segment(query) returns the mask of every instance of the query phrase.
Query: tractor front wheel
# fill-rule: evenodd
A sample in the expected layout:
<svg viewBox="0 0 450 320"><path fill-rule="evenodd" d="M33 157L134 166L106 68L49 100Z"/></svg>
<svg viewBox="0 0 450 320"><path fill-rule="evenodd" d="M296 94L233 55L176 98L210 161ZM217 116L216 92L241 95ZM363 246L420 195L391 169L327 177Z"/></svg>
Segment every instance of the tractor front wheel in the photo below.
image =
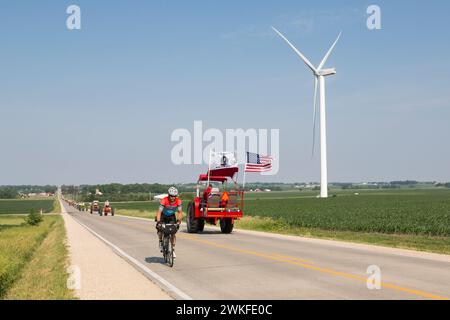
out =
<svg viewBox="0 0 450 320"><path fill-rule="evenodd" d="M234 224L233 225L233 220L230 218L223 218L225 219L220 219L220 226L222 233L230 234L233 230Z"/></svg>
<svg viewBox="0 0 450 320"><path fill-rule="evenodd" d="M204 219L200 219L196 221L198 221L198 230L199 232L203 232L204 231L205 221Z"/></svg>

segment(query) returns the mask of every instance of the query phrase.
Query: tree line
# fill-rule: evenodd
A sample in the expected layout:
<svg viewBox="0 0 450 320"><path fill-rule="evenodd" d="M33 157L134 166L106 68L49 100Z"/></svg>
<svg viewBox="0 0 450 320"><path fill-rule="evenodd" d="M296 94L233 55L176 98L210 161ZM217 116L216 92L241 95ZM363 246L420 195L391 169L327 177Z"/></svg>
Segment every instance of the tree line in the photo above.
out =
<svg viewBox="0 0 450 320"><path fill-rule="evenodd" d="M0 186L0 199L16 199L21 197L21 195L26 195L30 193L55 193L58 187L54 186L48 185L43 186L31 185L21 185L15 186L8 185L4 186Z"/></svg>
<svg viewBox="0 0 450 320"><path fill-rule="evenodd" d="M108 200L113 202L128 201L145 201L152 200L155 195L166 193L168 189L173 184L169 185L156 183L152 184L147 183L139 184L128 184L110 183L112 184L88 185L82 185L78 186L68 185L63 185L61 190L63 194L67 195L78 201L87 202L91 202L95 200L102 201ZM194 190L192 185L175 185L181 193L193 192Z"/></svg>

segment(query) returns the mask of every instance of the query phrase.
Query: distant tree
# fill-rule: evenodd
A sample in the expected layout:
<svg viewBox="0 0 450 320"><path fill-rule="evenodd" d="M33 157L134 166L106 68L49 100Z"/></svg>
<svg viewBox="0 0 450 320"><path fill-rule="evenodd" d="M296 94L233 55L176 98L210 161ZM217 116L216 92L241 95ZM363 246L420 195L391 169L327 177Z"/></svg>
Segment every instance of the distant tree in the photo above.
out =
<svg viewBox="0 0 450 320"><path fill-rule="evenodd" d="M4 187L0 187L0 199L13 199L17 198L19 194L18 191L11 187L5 186Z"/></svg>
<svg viewBox="0 0 450 320"><path fill-rule="evenodd" d="M57 188L56 186L52 186L48 185L44 186L28 185L18 185L14 186L0 186L0 199L11 199L18 198L20 194L37 193L55 193Z"/></svg>
<svg viewBox="0 0 450 320"><path fill-rule="evenodd" d="M391 181L390 184L393 185L407 186L410 185L417 185L418 183L417 181L411 180L408 180L404 181Z"/></svg>
<svg viewBox="0 0 450 320"><path fill-rule="evenodd" d="M33 208L32 210L31 208L30 213L25 219L26 223L32 226L36 226L40 224L43 220L43 219L41 214L36 212Z"/></svg>

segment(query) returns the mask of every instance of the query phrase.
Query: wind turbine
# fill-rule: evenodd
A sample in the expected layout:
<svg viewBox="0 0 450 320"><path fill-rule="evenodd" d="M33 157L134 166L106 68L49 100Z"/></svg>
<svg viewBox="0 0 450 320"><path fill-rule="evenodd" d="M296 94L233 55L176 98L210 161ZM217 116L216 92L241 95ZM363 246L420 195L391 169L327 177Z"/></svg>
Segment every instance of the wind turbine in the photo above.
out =
<svg viewBox="0 0 450 320"><path fill-rule="evenodd" d="M321 187L320 198L328 198L328 189L327 166L326 124L325 81L325 77L336 74L335 68L327 69L323 68L342 34L340 33L335 41L322 60L317 68L313 66L311 62L280 32L276 28L272 27L272 28L280 37L286 41L289 45L312 71L315 79L314 90L314 104L313 127L313 139L312 154L314 155L315 136L316 116L316 110L317 90L319 85L320 93L320 143L321 165Z"/></svg>

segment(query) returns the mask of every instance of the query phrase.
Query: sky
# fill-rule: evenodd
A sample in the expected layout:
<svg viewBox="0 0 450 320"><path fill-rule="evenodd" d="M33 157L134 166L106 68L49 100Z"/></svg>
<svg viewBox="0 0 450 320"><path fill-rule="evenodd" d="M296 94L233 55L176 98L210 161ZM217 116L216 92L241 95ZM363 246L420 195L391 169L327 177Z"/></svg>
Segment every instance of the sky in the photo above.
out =
<svg viewBox="0 0 450 320"><path fill-rule="evenodd" d="M307 182L320 180L320 155L318 150L312 159L313 77L301 60L269 27L274 25L315 64L319 63L340 31L342 36L326 66L336 68L337 74L326 79L328 155L328 175L331 182L389 181L394 180L450 181L450 80L449 1L255 1L74 1L8 1L0 0L0 184L45 184L152 183L193 182L198 174L206 172L207 165L174 165L170 154L176 143L170 140L172 132L180 127L193 132L194 121L202 121L204 129L279 129L279 172L273 176L247 175L247 181ZM68 5L77 4L81 10L81 30L69 30L66 25ZM372 3L381 8L381 30L368 30L366 23L369 16L366 11Z"/></svg>

